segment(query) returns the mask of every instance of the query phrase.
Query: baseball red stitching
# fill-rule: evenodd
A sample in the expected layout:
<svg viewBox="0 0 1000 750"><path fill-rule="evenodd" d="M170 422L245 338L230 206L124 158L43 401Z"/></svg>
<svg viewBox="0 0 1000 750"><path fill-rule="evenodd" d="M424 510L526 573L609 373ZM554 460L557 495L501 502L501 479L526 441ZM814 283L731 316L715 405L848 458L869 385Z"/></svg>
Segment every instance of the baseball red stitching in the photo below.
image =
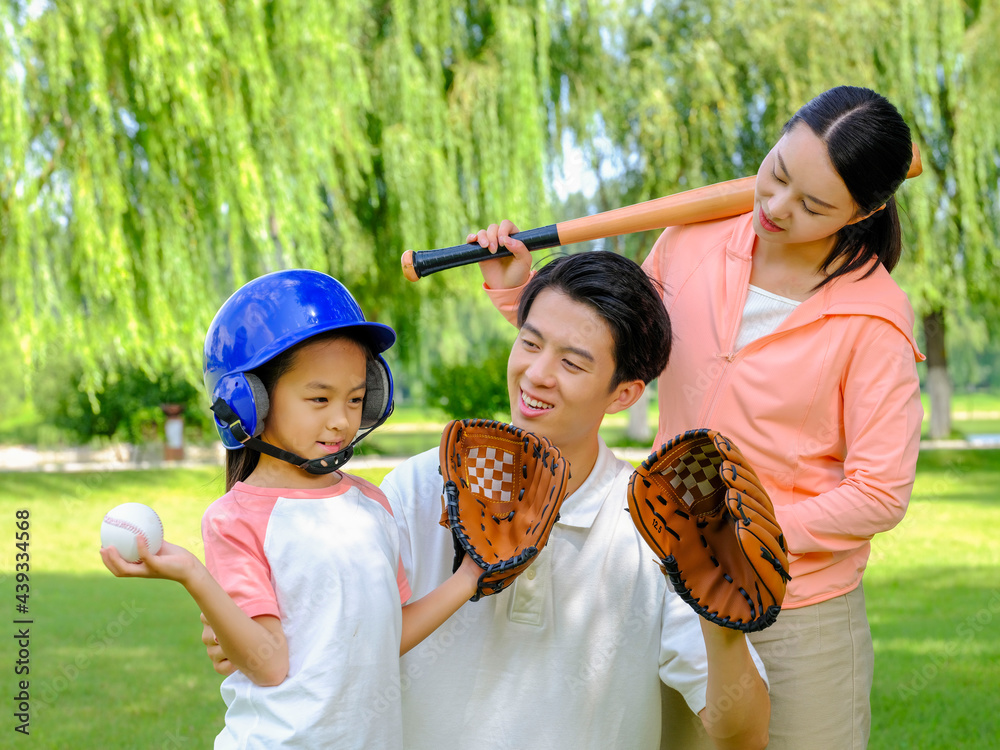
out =
<svg viewBox="0 0 1000 750"><path fill-rule="evenodd" d="M148 549L150 547L149 540L145 533L138 527L130 522L114 517L106 516L104 520L108 524L128 531L138 536L141 536Z"/></svg>

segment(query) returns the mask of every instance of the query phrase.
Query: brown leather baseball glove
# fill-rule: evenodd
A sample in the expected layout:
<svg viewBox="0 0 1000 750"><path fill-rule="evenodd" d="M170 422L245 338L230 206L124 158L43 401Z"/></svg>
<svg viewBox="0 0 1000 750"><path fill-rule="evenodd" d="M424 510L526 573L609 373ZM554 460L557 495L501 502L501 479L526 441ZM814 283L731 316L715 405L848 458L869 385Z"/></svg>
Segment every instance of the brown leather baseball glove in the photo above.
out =
<svg viewBox="0 0 1000 750"><path fill-rule="evenodd" d="M654 550L675 591L703 617L721 626L752 633L772 625L780 610L789 576L786 546L769 498L752 468L732 442L714 430L698 429L678 435L647 458L632 475L628 496L629 513L644 540Z"/></svg>
<svg viewBox="0 0 1000 750"><path fill-rule="evenodd" d="M444 482L441 525L452 530L456 552L454 570L458 568L464 555L469 554L483 571L473 601L502 590L533 561L546 543L565 496L569 473L568 463L547 439L508 424L486 420L454 420L445 427L440 446L440 466Z"/></svg>

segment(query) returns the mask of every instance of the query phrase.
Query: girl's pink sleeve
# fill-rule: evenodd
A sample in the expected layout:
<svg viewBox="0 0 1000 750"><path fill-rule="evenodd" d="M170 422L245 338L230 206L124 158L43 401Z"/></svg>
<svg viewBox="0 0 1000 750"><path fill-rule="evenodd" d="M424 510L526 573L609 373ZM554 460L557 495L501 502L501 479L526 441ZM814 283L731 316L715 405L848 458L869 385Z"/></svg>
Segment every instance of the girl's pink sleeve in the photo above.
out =
<svg viewBox="0 0 1000 750"><path fill-rule="evenodd" d="M775 511L790 549L797 553L851 551L872 538L875 534L892 528L902 520L908 505L915 477L923 412L913 347L903 335L889 324L882 322L874 333L859 343L844 381L844 433L847 447L843 479L836 488L803 501L776 507Z"/></svg>
<svg viewBox="0 0 1000 750"><path fill-rule="evenodd" d="M276 595L270 582L270 568L262 549L270 513L241 513L233 505L220 500L209 507L202 520L202 534L204 543L206 566L212 575L240 608L251 618L263 615L280 616Z"/></svg>
<svg viewBox="0 0 1000 750"><path fill-rule="evenodd" d="M412 592L406 576L401 557L397 561L397 582L401 604L405 604L410 599Z"/></svg>

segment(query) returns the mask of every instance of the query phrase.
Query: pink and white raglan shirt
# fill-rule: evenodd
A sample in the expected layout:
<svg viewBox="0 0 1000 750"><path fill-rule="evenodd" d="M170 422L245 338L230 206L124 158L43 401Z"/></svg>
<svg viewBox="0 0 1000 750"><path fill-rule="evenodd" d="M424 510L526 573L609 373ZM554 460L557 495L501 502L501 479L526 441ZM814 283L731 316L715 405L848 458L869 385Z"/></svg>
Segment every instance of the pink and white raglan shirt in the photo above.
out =
<svg viewBox="0 0 1000 750"><path fill-rule="evenodd" d="M240 483L208 508L201 523L208 570L249 617L271 615L280 618L289 649L289 672L282 684L272 687L257 686L239 671L225 679L220 690L227 707L225 728L216 739L215 748L402 748L399 690L399 650L401 634L401 604L410 597L410 589L400 562L398 532L388 503L379 488L360 478L344 474L337 485L317 490L260 488Z"/></svg>

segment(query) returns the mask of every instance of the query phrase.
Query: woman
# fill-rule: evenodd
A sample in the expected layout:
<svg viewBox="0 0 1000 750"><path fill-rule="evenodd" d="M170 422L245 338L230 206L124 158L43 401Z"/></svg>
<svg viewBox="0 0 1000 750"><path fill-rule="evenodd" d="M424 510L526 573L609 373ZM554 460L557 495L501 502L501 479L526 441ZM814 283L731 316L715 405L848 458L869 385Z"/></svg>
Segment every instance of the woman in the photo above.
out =
<svg viewBox="0 0 1000 750"><path fill-rule="evenodd" d="M903 517L913 484L922 416L916 362L923 359L913 339L913 312L905 295L889 276L901 255L901 235L894 193L905 178L913 154L909 130L894 106L869 89L841 86L821 94L796 112L758 170L752 214L668 229L659 237L643 266L665 288L663 298L675 330L674 356L659 380L659 425L656 446L688 428L711 427L729 436L743 451L769 492L788 544L792 578L776 625L750 637L769 673L772 707L769 748L865 748L868 743L874 658L861 583L873 534L893 528ZM506 221L469 237L487 248L506 247L515 257L482 264L486 284L491 289L518 287L529 276L530 256L522 244L508 236L518 230Z"/></svg>

